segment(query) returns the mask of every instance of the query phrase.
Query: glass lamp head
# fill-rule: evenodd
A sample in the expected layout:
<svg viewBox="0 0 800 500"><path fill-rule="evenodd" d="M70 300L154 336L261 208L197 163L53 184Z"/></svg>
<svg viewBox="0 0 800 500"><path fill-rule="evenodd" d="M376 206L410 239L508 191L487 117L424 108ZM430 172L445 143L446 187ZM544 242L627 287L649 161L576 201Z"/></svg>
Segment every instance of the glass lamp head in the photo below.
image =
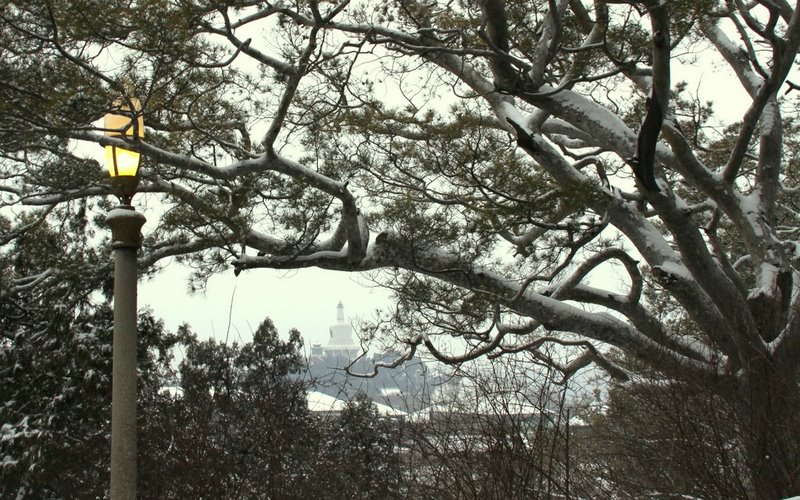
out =
<svg viewBox="0 0 800 500"><path fill-rule="evenodd" d="M105 146L106 166L111 177L112 185L117 195L123 203L128 204L135 192L138 181L138 172L140 161L140 153L116 146ZM105 115L104 120L105 135L115 137L122 136L140 138L144 136L144 126L140 101L134 98L128 101L134 108L120 101L115 102L114 111Z"/></svg>

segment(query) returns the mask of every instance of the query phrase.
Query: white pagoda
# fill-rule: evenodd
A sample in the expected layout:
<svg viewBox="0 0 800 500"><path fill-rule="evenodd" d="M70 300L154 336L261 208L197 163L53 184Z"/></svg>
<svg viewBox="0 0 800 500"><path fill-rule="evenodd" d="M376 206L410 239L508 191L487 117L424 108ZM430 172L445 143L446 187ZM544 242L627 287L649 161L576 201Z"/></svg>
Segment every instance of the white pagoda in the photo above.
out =
<svg viewBox="0 0 800 500"><path fill-rule="evenodd" d="M337 314L336 323L332 324L329 328L330 337L327 345L324 349L326 357L330 357L345 358L351 361L360 351L360 347L353 341L353 328L349 323L345 321L344 312L344 307L340 300L337 309Z"/></svg>

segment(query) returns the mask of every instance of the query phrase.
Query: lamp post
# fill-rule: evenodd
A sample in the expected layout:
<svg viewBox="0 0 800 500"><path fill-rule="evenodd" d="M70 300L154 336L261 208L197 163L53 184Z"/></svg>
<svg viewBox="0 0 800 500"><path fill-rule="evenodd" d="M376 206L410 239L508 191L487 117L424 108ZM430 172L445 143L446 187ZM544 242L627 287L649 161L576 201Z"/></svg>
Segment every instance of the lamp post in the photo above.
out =
<svg viewBox="0 0 800 500"><path fill-rule="evenodd" d="M115 255L114 290L114 316L112 370L111 472L111 500L132 500L136 499L137 475L137 425L136 421L137 399L137 253L141 243L141 229L146 219L130 205L138 183L139 153L114 146L106 146L106 164L111 176L111 184L121 203L107 214L106 220L112 231L112 245ZM116 112L105 115L104 124L105 135L143 137L143 121L138 100L132 100L133 107L119 105Z"/></svg>

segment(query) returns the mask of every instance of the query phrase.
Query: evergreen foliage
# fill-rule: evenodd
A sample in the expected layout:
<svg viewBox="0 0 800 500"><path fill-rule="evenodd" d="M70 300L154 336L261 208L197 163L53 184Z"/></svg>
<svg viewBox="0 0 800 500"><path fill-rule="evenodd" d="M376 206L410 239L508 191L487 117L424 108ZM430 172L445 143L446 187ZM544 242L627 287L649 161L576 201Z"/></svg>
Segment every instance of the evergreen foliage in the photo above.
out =
<svg viewBox="0 0 800 500"><path fill-rule="evenodd" d="M771 499L796 493L800 485L800 435L794 418L800 402L800 287L798 281L797 85L791 79L800 43L800 8L784 0L718 1L457 0L356 2L97 0L9 0L0 6L0 242L3 246L2 322L31 322L29 334L6 333L3 345L34 345L44 328L25 295L45 298L51 307L65 307L63 322L95 313L86 302L92 290L107 288L106 244L93 219L109 206L110 188L96 162L85 155L86 144L124 146L144 153L141 190L156 206L141 257L147 273L172 256L195 268L196 287L215 271L310 268L375 273L375 280L396 292L396 305L369 331L404 348L399 363L421 349L450 364L526 351L568 379L591 364L618 380L696 382L739 414L738 469L749 497ZM140 98L147 130L145 141L106 137L98 120L117 100ZM727 70L686 84L675 75L703 64ZM705 102L735 88L742 110ZM51 259L39 250L45 241L68 250ZM216 363L233 355L207 347ZM19 354L20 367L37 356ZM44 221L57 229L41 235ZM451 337L462 347L449 350Z"/></svg>

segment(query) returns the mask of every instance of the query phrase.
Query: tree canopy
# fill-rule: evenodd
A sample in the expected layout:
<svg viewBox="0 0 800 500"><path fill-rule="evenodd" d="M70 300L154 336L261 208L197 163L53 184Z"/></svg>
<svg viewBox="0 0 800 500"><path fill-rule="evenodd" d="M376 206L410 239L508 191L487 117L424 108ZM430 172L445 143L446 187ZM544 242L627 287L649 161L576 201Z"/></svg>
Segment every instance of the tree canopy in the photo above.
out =
<svg viewBox="0 0 800 500"><path fill-rule="evenodd" d="M96 161L86 157L84 144L117 145L141 152L145 159L139 191L163 204L141 256L148 267L171 255L195 266L199 278L233 266L236 271L310 267L357 272L382 270L377 280L396 291L397 304L387 322L411 355L421 345L447 363L527 349L568 376L593 362L620 380L641 372L702 380L741 408L743 430L752 435L746 455L754 492L772 498L798 488L800 449L791 416L799 400L800 320L797 304L797 258L796 85L789 80L800 41L800 9L785 0L727 1L435 0L387 0L380 2L130 0L57 2L28 0L5 2L0 20L0 130L2 213L25 213L2 223L4 244L24 235L41 219L65 216L82 203L91 214L109 205L110 188ZM105 136L98 120L116 101L142 100L146 137L144 141ZM722 122L708 99L735 85L745 96L738 118ZM4 278L3 292L57 282L59 272L47 270ZM677 68L698 62L720 68L720 75L686 85L671 76ZM436 335L457 336L466 346L454 354L437 348ZM568 346L568 360L549 355L552 345ZM600 270L616 271L618 279L598 279Z"/></svg>

